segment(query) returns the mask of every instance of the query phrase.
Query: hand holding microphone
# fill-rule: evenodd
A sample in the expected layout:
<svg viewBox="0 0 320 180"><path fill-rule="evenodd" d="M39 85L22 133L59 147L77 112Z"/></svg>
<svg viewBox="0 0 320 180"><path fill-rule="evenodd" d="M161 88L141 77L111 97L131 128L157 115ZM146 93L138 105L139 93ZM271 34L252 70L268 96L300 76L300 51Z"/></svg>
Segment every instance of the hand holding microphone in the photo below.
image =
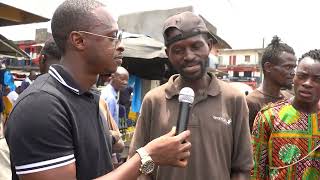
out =
<svg viewBox="0 0 320 180"><path fill-rule="evenodd" d="M177 135L186 130L187 130L189 117L189 112L192 104L194 100L194 90L189 87L185 87L181 89L179 93L179 102L180 104L176 130L176 135Z"/></svg>

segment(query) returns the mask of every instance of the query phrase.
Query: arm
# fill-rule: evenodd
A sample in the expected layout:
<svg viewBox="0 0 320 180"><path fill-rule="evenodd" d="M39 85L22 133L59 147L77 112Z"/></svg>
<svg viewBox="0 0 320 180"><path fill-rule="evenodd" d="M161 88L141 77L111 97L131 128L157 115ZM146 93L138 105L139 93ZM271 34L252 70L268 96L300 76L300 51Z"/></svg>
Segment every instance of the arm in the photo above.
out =
<svg viewBox="0 0 320 180"><path fill-rule="evenodd" d="M131 142L128 155L128 159L129 159L135 155L137 149L144 146L149 142L151 141L150 136L150 129L149 125L152 118L148 113L148 108L149 110L152 105L152 104L149 100L147 95L146 95L143 101L141 108L141 112L138 118L135 128L134 134L132 139ZM139 176L138 180L150 180L152 179L152 175L143 175L143 174Z"/></svg>
<svg viewBox="0 0 320 180"><path fill-rule="evenodd" d="M231 179L236 180L249 179L250 173L252 166L252 150L250 140L250 132L248 120L248 110L246 102L244 96L238 96L235 103L233 119L232 126L233 130L233 150L232 154L231 175Z"/></svg>
<svg viewBox="0 0 320 180"><path fill-rule="evenodd" d="M262 112L264 112L265 111L260 111L257 115L257 116L254 122L252 134L253 155L254 165L253 169L251 171L251 179L259 180L263 180L267 177L267 173L266 171L268 163L268 142L270 135L271 129L268 121L266 117L267 112L266 114Z"/></svg>
<svg viewBox="0 0 320 180"><path fill-rule="evenodd" d="M145 148L148 153L157 165L170 165L178 167L187 167L187 159L190 155L191 144L189 142L182 144L180 144L190 136L190 131L186 131L174 137L175 132L175 128L169 132L169 133L154 140L146 145ZM97 180L111 180L115 179L120 180L136 180L140 174L139 170L140 166L140 156L136 154L125 163L117 168L117 169L101 177L97 178ZM22 175L19 177L23 180L54 180L58 179L71 180L76 179L76 168L74 163L69 165L58 168L45 171L41 172L33 173L26 175Z"/></svg>
<svg viewBox="0 0 320 180"><path fill-rule="evenodd" d="M106 119L110 129L110 134L114 137L115 141L115 144L112 145L112 152L116 152L118 153L122 152L125 146L123 141L121 138L121 134L117 125L110 113L107 103L103 100L105 99L100 98L99 105L100 108L102 112Z"/></svg>
<svg viewBox="0 0 320 180"><path fill-rule="evenodd" d="M250 97L247 97L246 100L247 100L247 104L249 112L249 125L251 133L252 131L254 120L256 116L260 109L259 110L259 105L258 105L251 100Z"/></svg>

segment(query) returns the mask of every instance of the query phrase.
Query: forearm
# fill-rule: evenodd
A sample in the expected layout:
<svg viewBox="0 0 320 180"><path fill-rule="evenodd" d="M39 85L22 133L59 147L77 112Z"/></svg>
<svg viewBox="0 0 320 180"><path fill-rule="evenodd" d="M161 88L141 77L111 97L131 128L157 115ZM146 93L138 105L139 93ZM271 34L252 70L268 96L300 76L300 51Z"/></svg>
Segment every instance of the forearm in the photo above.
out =
<svg viewBox="0 0 320 180"><path fill-rule="evenodd" d="M140 158L138 154L135 154L132 158L128 159L127 162L123 164L113 171L103 176L96 179L97 180L110 180L114 179L121 180L136 180L140 174L139 168L140 168L141 163Z"/></svg>

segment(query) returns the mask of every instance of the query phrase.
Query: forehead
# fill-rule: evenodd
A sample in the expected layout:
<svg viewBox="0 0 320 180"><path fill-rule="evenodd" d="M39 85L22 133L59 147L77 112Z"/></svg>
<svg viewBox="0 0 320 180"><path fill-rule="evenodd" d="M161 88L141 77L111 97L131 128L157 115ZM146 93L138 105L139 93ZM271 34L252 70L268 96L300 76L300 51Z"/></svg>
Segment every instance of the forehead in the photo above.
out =
<svg viewBox="0 0 320 180"><path fill-rule="evenodd" d="M117 31L118 29L118 25L116 21L112 15L107 9L106 7L98 7L92 12L96 20L97 21L93 24L92 28L95 28L103 30L113 31Z"/></svg>
<svg viewBox="0 0 320 180"><path fill-rule="evenodd" d="M320 62L313 59L309 57L306 57L302 59L299 63L297 68L297 72L306 72L310 74L319 75L320 75Z"/></svg>
<svg viewBox="0 0 320 180"><path fill-rule="evenodd" d="M279 56L279 64L281 65L285 64L283 65L291 64L289 65L296 64L297 58L293 54L283 51Z"/></svg>

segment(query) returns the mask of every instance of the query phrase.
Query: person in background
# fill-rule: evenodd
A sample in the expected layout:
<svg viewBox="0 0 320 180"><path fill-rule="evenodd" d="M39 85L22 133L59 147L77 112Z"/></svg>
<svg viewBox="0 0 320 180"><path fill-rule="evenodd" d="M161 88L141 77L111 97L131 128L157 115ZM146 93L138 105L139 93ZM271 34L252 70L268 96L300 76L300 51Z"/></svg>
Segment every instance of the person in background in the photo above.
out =
<svg viewBox="0 0 320 180"><path fill-rule="evenodd" d="M40 73L43 74L47 73L49 71L49 67L54 64L60 64L61 54L61 53L55 42L53 38L49 38L45 43L40 53L40 61L39 65Z"/></svg>
<svg viewBox="0 0 320 180"><path fill-rule="evenodd" d="M37 77L37 75L35 71L33 70L31 70L29 76L28 75L24 81L23 81L21 85L22 91L23 91L28 88L29 85L33 83L33 82Z"/></svg>
<svg viewBox="0 0 320 180"><path fill-rule="evenodd" d="M121 43L121 34L114 18L106 6L95 0L66 0L56 9L51 20L52 35L62 55L60 65L52 65L49 69L49 73L40 76L19 96L15 107L11 113L6 127L5 136L9 146L13 180L21 179L26 180L75 180L102 179L134 180L142 173L153 171L155 165L168 165L186 168L190 154L191 142L181 143L190 137L190 130L176 136L174 128L167 134L154 140L138 150L136 155L113 171L111 156L112 149L111 144L112 138L108 133L109 127L101 113L99 106L100 96L91 91L92 86L96 83L98 75L102 73L114 73L121 62L124 49Z"/></svg>
<svg viewBox="0 0 320 180"><path fill-rule="evenodd" d="M129 75L128 71L124 68L120 66L119 66L116 71L116 72L111 75L112 76L110 82L101 92L101 98L104 99L107 104L113 118L116 122L118 126L118 127L122 127L119 125L123 124L119 121L119 91L124 89L127 87L128 83Z"/></svg>
<svg viewBox="0 0 320 180"><path fill-rule="evenodd" d="M249 125L251 130L255 118L258 112L266 105L271 102L275 102L293 96L289 93L280 89L291 89L294 75L294 70L296 66L296 59L294 51L290 46L282 42L278 36L274 36L270 44L266 48L262 56L261 65L262 70L264 77L262 84L256 89L250 93L246 97L247 103L249 110Z"/></svg>
<svg viewBox="0 0 320 180"><path fill-rule="evenodd" d="M13 105L14 105L19 96L19 95L22 91L21 84L23 82L19 81L17 81L15 82L16 88L15 90L8 93L7 96L10 101L12 104Z"/></svg>
<svg viewBox="0 0 320 180"><path fill-rule="evenodd" d="M107 105L108 109L111 114L112 117L115 122L116 126L110 126L112 127L116 127L110 132L114 135L118 135L117 134L121 137L121 132L120 134L119 128L124 128L124 121L123 117L120 117L120 108L122 108L120 104L119 103L119 92L127 87L129 76L129 75L128 71L124 68L120 66L119 66L116 71L116 72L111 75L110 83L101 91L101 99L103 99ZM120 155L116 153L112 154L113 163L115 164L119 163L120 159ZM118 151L118 153L121 153L122 151ZM122 149L123 150L124 149L124 145ZM122 115L124 114L123 112Z"/></svg>
<svg viewBox="0 0 320 180"><path fill-rule="evenodd" d="M127 87L121 90L120 89L119 98L119 105L121 105L125 107L125 112L126 118L127 118L130 111L131 103L131 95L133 92L133 87L129 86L127 86Z"/></svg>
<svg viewBox="0 0 320 180"><path fill-rule="evenodd" d="M4 135L4 125L6 116L4 114L4 109L3 109L0 116L1 117L0 126L0 179L7 180L11 179L10 159L9 156L9 149L6 141ZM4 103L2 99L5 97L5 92L2 92L2 84L0 84L1 97L2 107Z"/></svg>
<svg viewBox="0 0 320 180"><path fill-rule="evenodd" d="M192 153L188 167L184 169L165 166L159 166L154 173L141 175L139 179L166 180L206 180L210 179L223 180L240 180L249 178L252 165L252 153L250 141L250 133L248 121L248 111L245 99L244 94L238 91L225 82L218 79L213 73L207 72L208 61L210 52L217 41L214 35L210 33L201 17L190 12L185 12L169 17L165 22L163 28L163 35L166 48L166 53L173 67L177 70L178 74L171 76L168 82L149 91L144 98L129 152L129 156L133 156L136 150L143 146L154 139L162 135L172 127L177 124L179 109L179 103L178 99L179 91L184 87L189 87L193 89L195 93L195 98L190 111L188 128L191 132L192 136L190 140L193 145L191 149Z"/></svg>
<svg viewBox="0 0 320 180"><path fill-rule="evenodd" d="M295 179L316 180L320 180L320 162L319 158L320 150L320 129L319 125L320 119L320 112L317 106L320 98L320 49L312 50L302 55L299 61L293 81L295 96L289 99L282 100L268 105L259 112L254 122L252 134L252 140L254 156L254 167L251 172L251 177L256 180L275 179Z"/></svg>
<svg viewBox="0 0 320 180"><path fill-rule="evenodd" d="M14 78L10 70L6 69L4 73L4 84L3 88L8 87L10 88L10 91L14 91L16 87L14 83Z"/></svg>

